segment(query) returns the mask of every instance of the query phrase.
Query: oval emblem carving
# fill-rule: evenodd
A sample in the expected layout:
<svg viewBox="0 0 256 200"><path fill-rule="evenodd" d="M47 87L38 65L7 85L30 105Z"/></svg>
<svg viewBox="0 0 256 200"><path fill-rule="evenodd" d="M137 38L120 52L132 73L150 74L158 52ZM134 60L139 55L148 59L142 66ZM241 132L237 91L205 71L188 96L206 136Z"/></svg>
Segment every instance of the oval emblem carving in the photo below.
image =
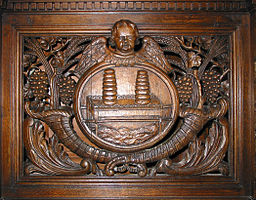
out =
<svg viewBox="0 0 256 200"><path fill-rule="evenodd" d="M75 116L81 129L92 142L106 149L118 152L133 152L147 148L154 145L164 137L169 131L177 118L178 110L178 104L176 88L166 74L156 67L150 64L142 64L131 66L117 66L110 64L102 63L91 68L79 81L75 94Z"/></svg>
<svg viewBox="0 0 256 200"><path fill-rule="evenodd" d="M128 20L120 20L113 25L110 39L102 36L94 39L81 37L61 38L57 37L51 38L25 37L25 48L29 53L24 58L25 76L24 95L25 109L27 116L24 122L24 145L26 149L26 154L30 160L25 167L26 173L33 175L79 175L94 174L98 176L107 175L123 174L127 175L135 173L142 177L167 174L172 175L199 175L219 171L227 176L229 165L226 161L229 137L228 108L230 94L226 94L229 82L228 73L231 68L225 66L229 61L223 58L228 57L225 51L229 37L213 37L197 36L193 37L159 36L139 38L139 34L136 24ZM81 158L80 164L71 160L62 145ZM48 40L53 41L46 50L40 44L48 44ZM43 128L52 129L52 136ZM86 138L80 136L79 132L85 133ZM164 48L168 59L164 56ZM210 48L209 43L215 44ZM223 63L217 63L224 59ZM29 56L31 61L26 60Z"/></svg>

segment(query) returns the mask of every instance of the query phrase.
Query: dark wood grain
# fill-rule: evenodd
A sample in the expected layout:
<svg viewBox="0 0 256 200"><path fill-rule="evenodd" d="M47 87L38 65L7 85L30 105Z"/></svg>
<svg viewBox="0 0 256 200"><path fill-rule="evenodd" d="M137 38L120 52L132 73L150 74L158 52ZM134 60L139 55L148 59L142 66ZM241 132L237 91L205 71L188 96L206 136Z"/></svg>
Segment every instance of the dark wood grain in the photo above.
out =
<svg viewBox="0 0 256 200"><path fill-rule="evenodd" d="M252 35L251 37L254 38L256 34L256 1L252 1L251 19ZM253 62L254 64L254 102L256 102L256 98L255 94L256 90L255 88L256 81L255 76L256 78L256 43L255 39L252 43ZM254 175L255 179L254 180L254 198L256 198L256 175L255 173ZM254 156L255 160L254 165L255 167L254 172L256 173L256 161L255 150L254 152ZM255 134L254 139L256 145L256 127L254 127L255 129ZM254 117L256 113L256 109L254 115ZM254 149L256 149L256 146L254 146ZM254 120L255 122L255 117Z"/></svg>
<svg viewBox="0 0 256 200"><path fill-rule="evenodd" d="M0 50L0 56L1 66L2 64L2 48ZM0 37L0 46L2 47L2 31L0 34L1 39ZM0 95L2 98L2 83L0 86ZM2 15L0 18L1 20L0 25L1 31L2 29ZM0 160L3 161L2 157L2 153L0 153ZM1 121L0 125L0 130L2 130L2 124L3 124ZM3 167L1 164L0 169L2 173L2 171ZM0 74L2 74L2 66L0 69ZM1 106L3 105L2 102L3 102L1 97L0 103L1 101ZM1 186L0 193L2 196L2 188ZM2 174L1 172L0 179L1 181L2 179ZM2 121L2 110L1 112L1 119ZM0 142L1 145L3 144ZM2 81L2 76L1 79ZM0 140L1 141L3 140Z"/></svg>

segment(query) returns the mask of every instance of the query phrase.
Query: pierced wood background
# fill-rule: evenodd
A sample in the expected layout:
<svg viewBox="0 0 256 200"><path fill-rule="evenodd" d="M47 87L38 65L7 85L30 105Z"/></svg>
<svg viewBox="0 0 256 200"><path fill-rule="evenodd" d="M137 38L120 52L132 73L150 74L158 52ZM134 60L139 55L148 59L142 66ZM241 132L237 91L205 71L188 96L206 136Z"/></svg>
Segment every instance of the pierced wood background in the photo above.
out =
<svg viewBox="0 0 256 200"><path fill-rule="evenodd" d="M252 43L255 33L253 26L255 22L255 1L214 1L70 1L62 0L58 1L42 0L35 1L1 0L0 4L1 10L1 125L1 198L8 199L120 199L124 197L134 199L253 199L255 155L255 149L253 83L253 55L254 47ZM134 63L141 63L144 67L138 67L133 80L134 86L145 82L152 87L152 77L156 76L163 80L169 80L177 97L175 101L179 107L175 121L166 135L155 144L145 147L139 146L149 138L136 143L138 150L117 150L118 144L122 146L134 144L117 141L109 147L94 141L81 129L81 125L75 113L76 99L72 97L79 94L78 86L82 88L84 80L91 79L84 74L93 68L95 58L86 60L95 41L105 42L107 49L114 50L109 56L100 58L108 64L114 59L114 64L128 66ZM133 59L124 60L116 58L115 49L110 40L111 28L115 22L124 18L137 23L140 34ZM112 74L118 81L121 67L109 67L115 70ZM95 73L95 77L104 77L104 67L99 66L99 71ZM155 127L145 126L143 133L150 133ZM147 101L158 102L154 96L149 95ZM114 128L115 133L121 134L124 129ZM185 125L191 138L182 131ZM130 132L140 134L138 130L131 129ZM110 131L104 127L99 130Z"/></svg>
<svg viewBox="0 0 256 200"><path fill-rule="evenodd" d="M172 36L153 36L154 40L161 45L172 68L167 71L177 90L182 114L179 115L185 120L179 119L176 123L176 130L172 129L168 135L173 139L166 138L160 142L170 141L164 146L160 146L155 149L135 153L130 161L118 161L114 169L115 173L137 173L141 176L151 176L161 172L173 175L200 174L219 171L225 175L229 174L229 164L224 159L228 147L229 127L226 114L230 95L229 86L230 59L229 52L229 37L199 36L176 37ZM102 129L103 136L112 141L122 137L124 141L131 141L120 146L114 148L112 155L106 151L89 146L84 148L79 138L79 150L73 146L77 143L76 139L60 140L72 151L82 157L81 163L73 163L59 144L58 137L62 138L65 136L58 134L58 129L68 133L67 137L77 137L75 133L70 133L63 127L53 122L65 119L60 115L68 115L73 106L76 85L81 76L87 73L86 69L94 65L97 61L101 46L93 46L96 42L92 43L92 37L57 37L25 37L23 43L24 48L23 63L25 77L24 90L24 100L27 114L33 118L25 117L25 145L29 159L25 168L27 174L46 174L50 175L77 174L93 173L97 175L110 174L104 167L100 169L97 162L110 163L119 158L129 156L124 153L119 155L115 151L122 147L126 149L131 145L132 151L138 151L140 146L133 142L140 141L145 135L150 134L149 129L138 129L141 133L131 136L135 130L126 129L125 136L120 128L116 130L109 125ZM123 60L117 60L116 62L127 67L135 65ZM50 136L45 134L43 126L47 129L51 128L55 132ZM71 113L65 120L67 124L73 118ZM179 150L183 151L177 155L173 155ZM113 64L113 57L108 61ZM179 143L186 143L179 147ZM212 121L215 115L217 120ZM157 84L151 81L151 85ZM217 108L222 104L223 108ZM90 168L86 170L81 167ZM174 156L171 160L169 156ZM112 157L112 161L107 157ZM41 122L36 120L40 118ZM181 127L177 124L183 124ZM114 146L118 145L116 141ZM143 140L147 141L148 137Z"/></svg>

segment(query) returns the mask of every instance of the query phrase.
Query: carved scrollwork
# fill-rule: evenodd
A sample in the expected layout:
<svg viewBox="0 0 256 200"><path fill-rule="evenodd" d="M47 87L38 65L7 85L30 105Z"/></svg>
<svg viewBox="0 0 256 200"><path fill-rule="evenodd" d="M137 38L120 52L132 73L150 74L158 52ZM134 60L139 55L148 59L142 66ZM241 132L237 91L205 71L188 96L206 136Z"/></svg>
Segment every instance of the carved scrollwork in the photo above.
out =
<svg viewBox="0 0 256 200"><path fill-rule="evenodd" d="M62 145L60 144L56 135L54 135L47 140L45 137L45 134L43 125L40 121L31 119L32 118L27 118L24 124L24 139L25 143L26 151L30 160L25 166L25 170L26 174L32 174L39 175L37 174L46 175L83 175L88 173L91 169L90 164L85 165L81 166L75 163L69 158L67 154L64 150Z"/></svg>
<svg viewBox="0 0 256 200"><path fill-rule="evenodd" d="M163 173L171 175L198 175L218 171L228 176L228 161L224 161L228 146L228 130L229 126L227 114L229 101L229 59L228 38L224 36L197 36L185 37L164 36L144 37L138 46L138 30L135 24L127 20L121 20L114 25L110 42L104 37L27 37L24 41L25 50L23 62L25 78L24 93L26 117L24 142L31 164L26 168L29 175L35 173L55 175L83 174L110 175L125 173L127 175L135 173L142 177L149 175L153 176ZM59 156L62 152L57 151L61 143L82 160L79 165L69 159ZM41 121L52 130L53 134L48 145L44 139ZM95 145L92 145L82 138L86 136ZM78 133L83 132L83 137Z"/></svg>
<svg viewBox="0 0 256 200"><path fill-rule="evenodd" d="M172 162L171 159L165 159L161 160L151 172L151 176L152 175L157 172L163 172L172 175L198 175L206 173L212 171L221 171L221 174L228 175L228 166L226 162L222 161L224 157L228 147L228 125L226 119L222 119L213 122L212 126L209 130L206 138L201 139L196 137L191 141L188 147L184 153L182 159L178 162Z"/></svg>

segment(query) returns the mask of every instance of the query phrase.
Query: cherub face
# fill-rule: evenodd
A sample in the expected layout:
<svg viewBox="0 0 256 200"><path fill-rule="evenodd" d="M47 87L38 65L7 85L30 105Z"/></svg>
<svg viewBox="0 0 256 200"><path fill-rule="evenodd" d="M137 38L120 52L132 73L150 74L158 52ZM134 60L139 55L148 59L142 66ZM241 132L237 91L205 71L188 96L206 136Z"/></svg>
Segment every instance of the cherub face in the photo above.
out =
<svg viewBox="0 0 256 200"><path fill-rule="evenodd" d="M114 39L116 46L117 50L121 52L122 53L129 53L134 51L134 49L136 38L135 30L132 27L124 26L118 29L115 35Z"/></svg>

